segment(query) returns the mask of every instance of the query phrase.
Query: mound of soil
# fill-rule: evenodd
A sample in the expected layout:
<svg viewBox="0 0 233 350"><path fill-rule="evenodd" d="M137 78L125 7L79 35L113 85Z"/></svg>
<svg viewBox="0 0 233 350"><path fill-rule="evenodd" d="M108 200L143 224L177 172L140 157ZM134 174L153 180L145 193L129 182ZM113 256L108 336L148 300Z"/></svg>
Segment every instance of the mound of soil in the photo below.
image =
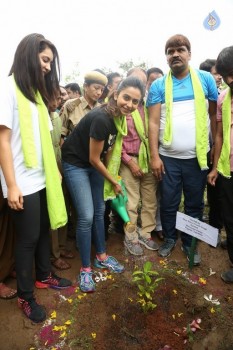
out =
<svg viewBox="0 0 233 350"><path fill-rule="evenodd" d="M16 300L0 301L1 312L0 317L1 350L74 350L78 349L107 350L198 350L233 350L233 333L228 331L232 326L233 299L232 292L232 286L224 283L219 276L221 272L229 268L228 253L220 248L213 249L204 243L200 243L199 248L202 254L202 265L189 270L187 260L180 248L180 241L169 258L165 260L160 259L156 252L145 250L145 254L141 257L132 257L124 252L122 235L115 234L110 236L107 242L108 246L108 252L124 263L126 270L122 275L105 273L96 270L97 287L95 293L86 295L81 293L76 282L76 276L80 267L79 253L73 248L76 258L68 261L72 264L72 269L56 273L73 280L74 286L66 290L61 291L49 290L35 290L36 295L39 301L46 307L48 318L43 324L34 325L18 310ZM151 261L153 270L163 278L152 295L152 303L156 305L155 309L143 312L137 285L132 282L132 273L136 270L142 270L145 261ZM193 329L190 325L194 321L198 321L200 328ZM9 285L15 286L15 280L9 280Z"/></svg>

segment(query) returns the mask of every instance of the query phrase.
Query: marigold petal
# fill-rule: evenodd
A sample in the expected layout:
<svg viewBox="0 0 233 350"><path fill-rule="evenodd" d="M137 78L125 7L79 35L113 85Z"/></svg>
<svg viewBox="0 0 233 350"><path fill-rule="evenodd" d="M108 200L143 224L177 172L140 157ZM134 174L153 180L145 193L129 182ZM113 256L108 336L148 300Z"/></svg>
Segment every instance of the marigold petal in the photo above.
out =
<svg viewBox="0 0 233 350"><path fill-rule="evenodd" d="M56 311L53 311L50 316L50 318L54 319L55 318L57 317Z"/></svg>
<svg viewBox="0 0 233 350"><path fill-rule="evenodd" d="M71 323L70 319L69 321L68 319L65 323L65 325L70 325Z"/></svg>

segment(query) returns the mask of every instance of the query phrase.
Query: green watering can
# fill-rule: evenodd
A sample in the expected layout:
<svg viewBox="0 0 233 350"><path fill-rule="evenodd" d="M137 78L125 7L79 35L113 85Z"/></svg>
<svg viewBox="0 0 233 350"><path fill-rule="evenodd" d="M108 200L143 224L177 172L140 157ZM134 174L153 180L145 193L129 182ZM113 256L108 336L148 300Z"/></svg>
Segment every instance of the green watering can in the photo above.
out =
<svg viewBox="0 0 233 350"><path fill-rule="evenodd" d="M111 201L111 208L115 210L125 223L131 222L127 212L126 205L126 204L128 200L126 189L121 177L119 175L118 179L118 182L121 186L122 187L123 195L119 195Z"/></svg>

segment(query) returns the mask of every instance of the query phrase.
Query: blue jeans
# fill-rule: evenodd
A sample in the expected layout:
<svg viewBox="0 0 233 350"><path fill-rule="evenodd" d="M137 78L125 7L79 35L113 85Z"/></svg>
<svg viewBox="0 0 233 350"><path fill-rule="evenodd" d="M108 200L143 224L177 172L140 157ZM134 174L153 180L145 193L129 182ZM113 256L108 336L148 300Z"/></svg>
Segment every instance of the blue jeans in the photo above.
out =
<svg viewBox="0 0 233 350"><path fill-rule="evenodd" d="M82 168L63 162L62 162L64 177L66 183L72 199L77 215L76 238L81 257L82 267L89 267L91 264L91 248L92 238L95 245L97 254L103 253L106 251L105 242L105 232L104 221L105 205L103 193L104 178L94 167Z"/></svg>
<svg viewBox="0 0 233 350"><path fill-rule="evenodd" d="M207 176L207 170L202 171L199 166L197 158L187 159L179 159L160 155L161 158L164 164L165 170L161 183L161 205L160 212L163 231L165 238L170 239L177 240L177 235L175 226L176 222L176 214L179 209L179 206L181 201L182 191L184 195L184 213L196 219L202 220L203 206L203 198ZM182 232L181 237L183 244L189 247L191 246L192 236Z"/></svg>

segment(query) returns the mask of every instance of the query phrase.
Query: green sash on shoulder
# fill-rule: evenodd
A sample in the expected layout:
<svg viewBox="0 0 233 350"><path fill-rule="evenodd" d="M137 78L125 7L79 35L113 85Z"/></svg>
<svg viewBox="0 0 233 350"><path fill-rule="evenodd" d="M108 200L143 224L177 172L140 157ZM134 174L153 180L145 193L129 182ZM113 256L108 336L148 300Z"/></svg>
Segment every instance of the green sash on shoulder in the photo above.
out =
<svg viewBox="0 0 233 350"><path fill-rule="evenodd" d="M196 152L199 165L202 171L208 169L207 162L208 140L208 126L207 128L208 114L206 108L206 102L204 92L199 78L195 70L190 67L190 74L193 87L194 95L195 112L196 120ZM172 117L173 95L173 84L171 70L170 70L166 78L165 83L165 94L166 114L166 118L164 134L163 139L164 146L170 146L172 141Z"/></svg>
<svg viewBox="0 0 233 350"><path fill-rule="evenodd" d="M67 221L67 214L58 169L53 148L49 126L48 111L39 92L37 92L36 97L39 120L39 125L43 160L46 182L46 191L48 211L49 215L51 228L54 229L64 226ZM19 115L19 121L25 165L28 168L38 168L38 162L36 149L33 132L32 113L29 100L24 96L14 80L15 84Z"/></svg>
<svg viewBox="0 0 233 350"><path fill-rule="evenodd" d="M117 182L118 176L118 174L121 162L121 155L123 136L127 136L127 126L126 119L125 115L120 117L114 117L114 122L117 129L117 134L115 143L113 146L111 157L108 164L107 169L109 172L114 178ZM104 185L104 200L106 201L112 199L116 197L112 184L106 179L105 178Z"/></svg>
<svg viewBox="0 0 233 350"><path fill-rule="evenodd" d="M138 109L137 109L133 112L132 113L132 117L134 121L135 127L140 138L141 142L139 152L138 164L144 173L148 173L149 169L149 157L150 153L149 149L148 132L148 113L146 109L147 108L144 108L145 114L145 127L144 125Z"/></svg>
<svg viewBox="0 0 233 350"><path fill-rule="evenodd" d="M230 178L231 176L230 163L230 144L231 122L231 97L232 99L230 87L228 90L224 98L222 106L222 113L223 135L223 143L221 152L220 157L218 161L217 168L218 172L224 176L225 177Z"/></svg>

